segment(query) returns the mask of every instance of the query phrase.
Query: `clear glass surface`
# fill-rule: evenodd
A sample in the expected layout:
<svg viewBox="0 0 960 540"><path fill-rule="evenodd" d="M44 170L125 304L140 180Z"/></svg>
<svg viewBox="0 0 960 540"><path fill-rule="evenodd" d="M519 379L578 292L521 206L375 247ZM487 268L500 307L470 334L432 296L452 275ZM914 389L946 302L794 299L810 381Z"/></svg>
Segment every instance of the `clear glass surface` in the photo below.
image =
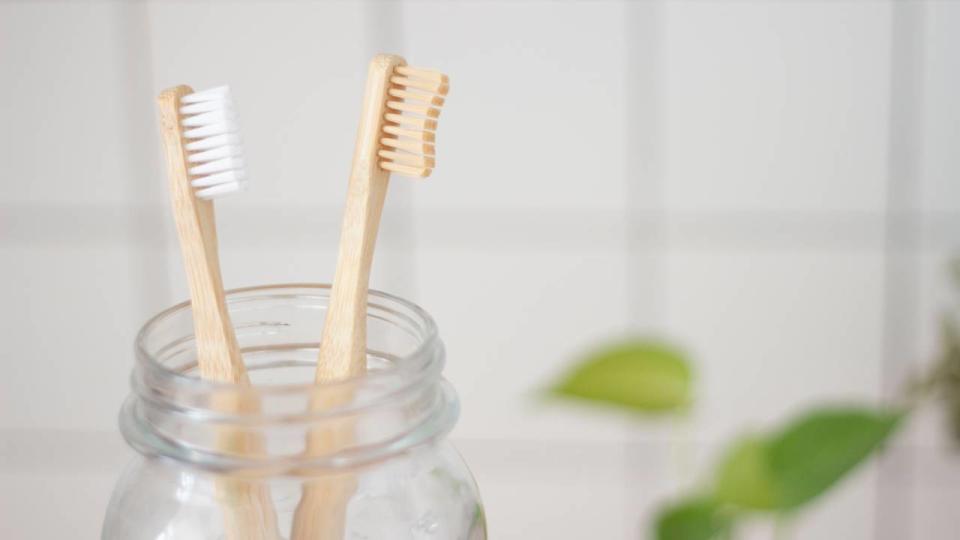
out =
<svg viewBox="0 0 960 540"><path fill-rule="evenodd" d="M371 292L368 310L368 372L363 376L331 384L310 385L330 290L323 285L277 285L228 292L228 307L253 384L247 388L198 380L190 308L187 303L165 311L146 324L137 339L131 394L120 411L121 432L139 455L124 470L114 490L101 535L106 540L255 539L236 527L234 517L260 511L255 500L268 500L277 526L271 540L291 538L295 512L317 511L317 520L328 519L322 508L297 508L309 486L349 485L340 518L343 539L454 539L477 540L486 538L484 514L475 482L460 456L444 438L458 418L456 393L441 377L445 354L432 318L414 304L382 293ZM244 450L223 441L244 441ZM307 444L311 437L323 439L324 444Z"/></svg>

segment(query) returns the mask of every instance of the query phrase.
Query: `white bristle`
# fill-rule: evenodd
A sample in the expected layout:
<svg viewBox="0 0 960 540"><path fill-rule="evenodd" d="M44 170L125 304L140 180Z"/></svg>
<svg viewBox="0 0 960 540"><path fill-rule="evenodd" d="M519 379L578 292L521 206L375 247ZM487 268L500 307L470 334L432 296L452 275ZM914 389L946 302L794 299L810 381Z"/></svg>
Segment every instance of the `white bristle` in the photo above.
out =
<svg viewBox="0 0 960 540"><path fill-rule="evenodd" d="M228 170L222 172L210 174L191 181L191 186L198 188L208 187L220 184L227 184L235 182L243 183L246 174L241 170Z"/></svg>
<svg viewBox="0 0 960 540"><path fill-rule="evenodd" d="M223 86L194 93L181 98L183 137L189 140L184 146L188 154L187 158L190 164L191 185L196 188L196 195L201 198L210 199L240 190L246 183L245 165L239 130L238 117L229 87Z"/></svg>

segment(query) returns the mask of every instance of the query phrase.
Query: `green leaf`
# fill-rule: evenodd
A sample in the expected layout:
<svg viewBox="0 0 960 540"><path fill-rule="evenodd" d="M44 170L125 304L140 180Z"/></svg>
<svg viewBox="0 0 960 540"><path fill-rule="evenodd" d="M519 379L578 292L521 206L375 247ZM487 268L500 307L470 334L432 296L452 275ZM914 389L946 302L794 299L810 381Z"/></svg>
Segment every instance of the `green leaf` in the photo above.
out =
<svg viewBox="0 0 960 540"><path fill-rule="evenodd" d="M747 437L738 441L722 462L718 470L716 490L715 495L718 500L740 507L757 510L769 510L777 508L779 503L777 480L770 468L769 460L768 441L759 437Z"/></svg>
<svg viewBox="0 0 960 540"><path fill-rule="evenodd" d="M727 455L718 470L715 496L719 501L747 509L789 511L801 506L821 495L880 447L895 430L903 414L860 408L830 408L811 412L792 422L779 432L766 437L753 437L742 439Z"/></svg>
<svg viewBox="0 0 960 540"><path fill-rule="evenodd" d="M732 516L723 512L713 500L704 498L682 501L665 509L658 514L656 521L656 540L716 540L730 537L732 526Z"/></svg>
<svg viewBox="0 0 960 540"><path fill-rule="evenodd" d="M771 439L768 447L769 463L779 487L780 508L789 509L798 507L821 495L880 447L895 430L903 414L884 411L875 411L863 408L847 408L843 409L824 409L810 413L793 422Z"/></svg>
<svg viewBox="0 0 960 540"><path fill-rule="evenodd" d="M635 340L616 345L587 356L569 373L551 388L551 393L562 397L582 399L620 407L636 412L659 412L670 411L687 406L691 399L692 378L690 365L683 355L671 346L657 342Z"/></svg>

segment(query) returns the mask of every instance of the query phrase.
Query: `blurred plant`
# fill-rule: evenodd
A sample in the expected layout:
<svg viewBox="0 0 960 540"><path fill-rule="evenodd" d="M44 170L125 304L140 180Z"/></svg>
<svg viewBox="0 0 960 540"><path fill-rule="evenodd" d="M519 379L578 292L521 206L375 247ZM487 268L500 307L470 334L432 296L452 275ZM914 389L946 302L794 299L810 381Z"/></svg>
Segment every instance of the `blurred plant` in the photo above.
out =
<svg viewBox="0 0 960 540"><path fill-rule="evenodd" d="M706 485L694 493L664 507L655 520L653 536L658 540L728 540L734 538L738 523L744 518L763 515L777 519L793 516L797 511L827 492L851 471L880 449L915 408L933 398L947 409L954 441L960 447L960 327L952 313L943 317L941 351L931 370L908 386L903 404L888 407L864 406L818 406L785 423L781 428L765 433L744 435L730 445ZM551 394L567 399L590 402L644 415L674 414L689 409L693 401L693 366L680 349L662 341L634 339L607 346L584 357L550 389ZM955 284L960 288L960 264L953 264Z"/></svg>
<svg viewBox="0 0 960 540"><path fill-rule="evenodd" d="M589 355L549 390L552 394L616 407L633 412L652 413L673 412L687 408L692 400L692 369L684 354L678 349L667 344L650 340L632 340L608 346Z"/></svg>
<svg viewBox="0 0 960 540"><path fill-rule="evenodd" d="M822 495L878 448L895 430L901 418L900 413L859 408L834 408L824 407L805 414L774 433L746 436L734 443L718 466L711 486L702 493L674 504L661 511L656 524L656 537L660 540L703 540L717 538L732 538L736 521L756 513L766 513L776 517L790 515L799 508Z"/></svg>
<svg viewBox="0 0 960 540"><path fill-rule="evenodd" d="M960 328L955 311L943 314L941 320L939 356L934 363L933 367L925 376L920 378L910 389L910 398L915 401L921 401L928 397L941 402L949 419L951 436L955 445L960 449ZM951 275L955 289L960 290L960 260L956 260L950 265Z"/></svg>

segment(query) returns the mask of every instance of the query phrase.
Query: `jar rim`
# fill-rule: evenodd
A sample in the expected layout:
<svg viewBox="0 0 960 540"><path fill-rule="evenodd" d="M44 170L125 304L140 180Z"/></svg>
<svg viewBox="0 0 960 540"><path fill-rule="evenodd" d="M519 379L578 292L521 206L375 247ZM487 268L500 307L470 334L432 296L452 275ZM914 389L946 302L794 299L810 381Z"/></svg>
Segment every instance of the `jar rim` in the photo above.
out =
<svg viewBox="0 0 960 540"><path fill-rule="evenodd" d="M408 311L417 318L416 322L422 331L415 349L399 358L391 371L371 371L334 381L294 383L265 383L251 384L248 388L262 394L311 393L355 386L359 381L371 381L396 375L396 371L418 371L426 367L431 361L431 353L438 345L438 330L435 322L428 312L418 305L395 295L370 288L368 292L368 306L391 310L385 304L395 304ZM147 348L146 342L153 331L167 320L192 308L190 299L162 311L149 319L138 332L134 341L134 348L139 368L144 370L152 377L176 387L190 387L198 391L238 390L234 383L208 380L170 368L158 360ZM228 305L242 295L253 293L264 293L290 291L290 295L303 296L302 290L313 290L328 298L332 288L330 284L304 282L257 285L226 290L224 296Z"/></svg>
<svg viewBox="0 0 960 540"><path fill-rule="evenodd" d="M135 339L136 364L131 377L132 392L120 412L120 428L129 444L140 452L186 462L202 468L244 470L252 474L335 469L376 461L442 436L451 429L460 412L456 394L441 375L445 361L443 345L432 317L416 304L384 292L370 291L367 304L367 319L390 325L412 338L408 348L390 355L388 368L370 369L359 375L332 382L265 383L242 385L201 379L196 372L196 363L171 363L191 349L192 332L172 339L164 333L166 325L183 325L191 310L190 301L168 308L146 322ZM325 284L291 283L238 288L225 292L229 312L254 314L235 328L251 330L250 337L282 335L282 327L300 331L278 314L276 319L259 319L258 308L278 304L295 308L329 305L331 287ZM365 426L362 434L320 454L300 448L306 434L358 422ZM219 448L217 435L223 428L279 443L271 452L237 456ZM319 409L312 404L331 395L347 395L351 398ZM277 349L315 350L319 343L292 341ZM271 344L259 345L251 341L250 347L241 349L242 355L270 350ZM219 407L216 403L257 403L254 409ZM289 363L263 364L263 369L286 368ZM379 356L385 352L368 348L368 355ZM232 318L231 325L246 318Z"/></svg>

